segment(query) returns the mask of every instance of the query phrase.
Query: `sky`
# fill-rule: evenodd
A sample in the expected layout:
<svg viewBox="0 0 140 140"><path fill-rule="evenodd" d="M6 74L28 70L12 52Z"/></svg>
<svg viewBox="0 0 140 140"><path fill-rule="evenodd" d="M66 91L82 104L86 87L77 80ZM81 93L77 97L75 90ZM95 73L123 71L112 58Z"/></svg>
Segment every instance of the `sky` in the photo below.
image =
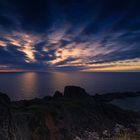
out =
<svg viewBox="0 0 140 140"><path fill-rule="evenodd" d="M0 72L10 72L33 71L80 71L84 72L105 71L140 71L140 0L0 0Z"/></svg>

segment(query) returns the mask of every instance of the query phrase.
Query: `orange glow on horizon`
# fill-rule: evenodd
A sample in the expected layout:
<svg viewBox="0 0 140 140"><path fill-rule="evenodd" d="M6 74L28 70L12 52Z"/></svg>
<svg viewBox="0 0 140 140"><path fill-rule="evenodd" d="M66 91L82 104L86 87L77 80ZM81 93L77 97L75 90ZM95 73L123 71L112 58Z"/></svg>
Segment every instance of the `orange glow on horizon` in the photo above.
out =
<svg viewBox="0 0 140 140"><path fill-rule="evenodd" d="M4 73L13 72L25 72L25 70L0 70L0 73Z"/></svg>
<svg viewBox="0 0 140 140"><path fill-rule="evenodd" d="M123 71L121 72L126 71L140 71L140 66L111 66L113 67L99 68L93 68L84 70L82 71L89 72L118 72Z"/></svg>

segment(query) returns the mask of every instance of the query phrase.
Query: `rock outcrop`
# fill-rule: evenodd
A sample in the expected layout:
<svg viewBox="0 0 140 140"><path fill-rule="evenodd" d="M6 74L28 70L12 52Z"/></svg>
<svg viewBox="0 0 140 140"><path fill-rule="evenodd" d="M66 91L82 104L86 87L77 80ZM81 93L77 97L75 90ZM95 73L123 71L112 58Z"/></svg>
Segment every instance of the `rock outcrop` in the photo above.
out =
<svg viewBox="0 0 140 140"><path fill-rule="evenodd" d="M14 124L11 112L11 103L9 98L6 94L0 93L0 139L3 140L16 140L15 133L15 124Z"/></svg>
<svg viewBox="0 0 140 140"><path fill-rule="evenodd" d="M78 99L79 98L85 98L90 96L86 93L85 89L81 88L82 87L72 86L66 86L64 89L64 96L68 98Z"/></svg>
<svg viewBox="0 0 140 140"><path fill-rule="evenodd" d="M58 91L56 91L53 97L55 98L59 98L63 96L63 93L62 93Z"/></svg>
<svg viewBox="0 0 140 140"><path fill-rule="evenodd" d="M79 87L71 86L66 86L63 94L57 91L53 97L46 97L42 99L35 99L27 101L26 100L22 101L11 102L8 96L4 94L0 94L0 140L80 140L78 139L85 140L94 140L98 139L99 140L102 138L102 140L108 138L108 140L112 140L113 137L121 134L121 135L126 133L131 132L136 136L139 129L139 125L140 117L139 113L137 113L130 111L125 111L113 105L106 103L97 101L92 97L87 94L85 90Z"/></svg>

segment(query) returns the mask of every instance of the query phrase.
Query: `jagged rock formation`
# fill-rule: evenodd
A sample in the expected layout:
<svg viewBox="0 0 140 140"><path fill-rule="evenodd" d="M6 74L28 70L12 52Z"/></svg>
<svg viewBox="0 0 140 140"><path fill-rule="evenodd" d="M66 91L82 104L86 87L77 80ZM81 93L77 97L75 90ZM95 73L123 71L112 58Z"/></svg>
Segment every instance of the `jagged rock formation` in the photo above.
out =
<svg viewBox="0 0 140 140"><path fill-rule="evenodd" d="M125 111L113 105L97 101L92 97L87 94L85 90L79 87L71 86L67 86L64 91L64 95L57 91L53 97L46 97L42 99L35 99L28 101L23 101L11 102L7 95L0 94L0 139L3 140L75 140L79 139L86 140L94 140L99 139L102 137L106 138L110 138L114 136L119 133L129 132L137 133L139 126L138 127L140 115L137 113L130 111Z"/></svg>
<svg viewBox="0 0 140 140"><path fill-rule="evenodd" d="M0 93L0 139L3 140L13 140L17 139L15 137L15 123L14 125L12 115L11 113L11 109L10 107L11 103L9 98L6 94Z"/></svg>
<svg viewBox="0 0 140 140"><path fill-rule="evenodd" d="M55 98L59 98L63 96L63 93L62 93L58 91L56 91L53 97Z"/></svg>
<svg viewBox="0 0 140 140"><path fill-rule="evenodd" d="M64 89L64 97L76 99L79 98L85 98L89 96L86 92L85 89L81 88L82 87L72 86L66 86Z"/></svg>

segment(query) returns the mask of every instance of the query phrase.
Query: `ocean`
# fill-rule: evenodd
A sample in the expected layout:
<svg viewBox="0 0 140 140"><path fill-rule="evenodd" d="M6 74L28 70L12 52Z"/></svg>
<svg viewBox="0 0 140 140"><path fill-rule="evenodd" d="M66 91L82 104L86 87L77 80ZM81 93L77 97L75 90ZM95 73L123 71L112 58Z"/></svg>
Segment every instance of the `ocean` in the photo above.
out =
<svg viewBox="0 0 140 140"><path fill-rule="evenodd" d="M140 73L129 72L123 73L125 72L102 72L104 73L96 72L92 73L82 72L64 72L48 73L46 72L42 73L29 72L25 73L0 73L0 91L5 93L13 100L19 100L36 98L40 98L49 95L53 95L56 90L63 92L65 86L68 85L74 85L79 86L86 89L86 90L89 94L93 95L97 93L101 94L113 92L137 91L140 91Z"/></svg>

